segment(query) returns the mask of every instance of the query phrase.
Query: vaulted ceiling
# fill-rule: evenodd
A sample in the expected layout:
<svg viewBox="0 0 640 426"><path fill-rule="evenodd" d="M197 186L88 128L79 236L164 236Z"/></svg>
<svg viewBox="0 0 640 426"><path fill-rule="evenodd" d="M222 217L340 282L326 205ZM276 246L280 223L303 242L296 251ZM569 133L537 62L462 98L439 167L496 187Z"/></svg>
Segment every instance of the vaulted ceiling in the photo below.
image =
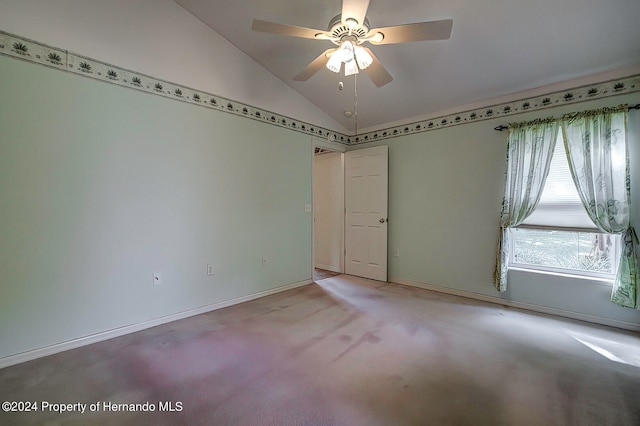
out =
<svg viewBox="0 0 640 426"><path fill-rule="evenodd" d="M392 82L378 89L363 72L356 77L333 73L324 68L305 82L292 81L294 77L324 50L333 46L330 42L251 31L253 19L325 30L333 17L341 12L342 0L241 0L174 0L179 4L351 131L383 125L546 85L603 72L640 66L640 0L485 0L370 0L367 16L372 28L443 19L454 19L450 40L429 41L373 46L369 46L393 78ZM344 111L357 111L357 119L347 117ZM343 90L338 89L339 82L343 82Z"/></svg>

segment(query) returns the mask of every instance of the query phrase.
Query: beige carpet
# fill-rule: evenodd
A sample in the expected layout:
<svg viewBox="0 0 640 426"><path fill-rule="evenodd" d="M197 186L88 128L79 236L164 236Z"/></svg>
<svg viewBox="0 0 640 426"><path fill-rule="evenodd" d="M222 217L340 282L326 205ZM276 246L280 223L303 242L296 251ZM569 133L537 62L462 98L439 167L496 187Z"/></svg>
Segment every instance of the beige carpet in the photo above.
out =
<svg viewBox="0 0 640 426"><path fill-rule="evenodd" d="M44 411L25 413L0 413L0 424L94 425L580 425L640 425L640 337L635 333L530 313L408 287L369 281L343 275L325 279L309 286L0 370L0 401L20 401L86 404L85 413ZM145 402L154 412L113 411L114 407L143 410ZM50 405L47 410L63 408Z"/></svg>

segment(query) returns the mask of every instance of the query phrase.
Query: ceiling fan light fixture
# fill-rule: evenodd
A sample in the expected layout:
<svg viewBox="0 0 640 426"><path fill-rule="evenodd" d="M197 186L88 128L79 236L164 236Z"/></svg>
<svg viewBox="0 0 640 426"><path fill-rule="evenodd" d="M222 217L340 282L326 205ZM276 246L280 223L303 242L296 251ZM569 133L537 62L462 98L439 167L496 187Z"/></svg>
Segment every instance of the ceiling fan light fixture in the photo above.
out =
<svg viewBox="0 0 640 426"><path fill-rule="evenodd" d="M358 72L357 70L356 61L354 61L354 46L352 42L347 40L348 41L343 41L339 48L334 52L331 55L327 62L326 67L330 70L337 73L340 72L341 66L344 61L345 65L345 75L350 75ZM347 67L349 67L348 69L351 74L347 74ZM356 68L355 72L353 72L354 65ZM349 63L353 63L353 65L348 65Z"/></svg>
<svg viewBox="0 0 640 426"><path fill-rule="evenodd" d="M349 76L358 73L358 67L355 60L351 60L347 62L345 62L345 76Z"/></svg>
<svg viewBox="0 0 640 426"><path fill-rule="evenodd" d="M352 60L354 57L354 53L355 47L352 41L346 40L347 41L343 41L339 50L341 53L342 59L345 63Z"/></svg>
<svg viewBox="0 0 640 426"><path fill-rule="evenodd" d="M328 69L333 72L338 73L340 72L342 61L341 55L340 55L337 51L332 54L327 62L326 67Z"/></svg>
<svg viewBox="0 0 640 426"><path fill-rule="evenodd" d="M372 64L373 59L369 53L365 49L360 46L356 46L354 50L355 57L358 65L360 69L364 70Z"/></svg>

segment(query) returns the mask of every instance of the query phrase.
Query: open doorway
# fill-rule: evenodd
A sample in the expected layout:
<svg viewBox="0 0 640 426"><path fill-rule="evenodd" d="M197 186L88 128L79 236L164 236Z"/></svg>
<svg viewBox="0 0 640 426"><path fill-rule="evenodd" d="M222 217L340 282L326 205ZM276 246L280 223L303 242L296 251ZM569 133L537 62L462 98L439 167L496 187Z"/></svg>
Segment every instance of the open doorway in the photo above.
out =
<svg viewBox="0 0 640 426"><path fill-rule="evenodd" d="M344 148L334 143L314 140L313 147L313 224L312 242L313 264L312 276L315 281L339 274L344 272Z"/></svg>

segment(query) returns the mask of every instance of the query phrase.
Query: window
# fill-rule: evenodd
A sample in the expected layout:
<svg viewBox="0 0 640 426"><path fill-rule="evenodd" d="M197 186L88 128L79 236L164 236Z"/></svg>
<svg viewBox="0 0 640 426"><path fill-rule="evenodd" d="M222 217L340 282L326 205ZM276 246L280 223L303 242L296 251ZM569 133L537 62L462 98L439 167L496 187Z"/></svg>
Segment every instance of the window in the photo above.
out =
<svg viewBox="0 0 640 426"><path fill-rule="evenodd" d="M568 272L610 278L615 272L615 263L617 248L617 235L590 232L547 229L536 229L519 227L511 230L513 245L511 264L515 266L520 265L524 267L545 270L553 272Z"/></svg>
<svg viewBox="0 0 640 426"><path fill-rule="evenodd" d="M600 233L592 222L582 204L570 172L561 132L558 132L555 150L552 157L549 173L539 203L534 212L518 227L510 229L512 248L509 262L511 266L555 272L561 272L606 278L614 278L620 236Z"/></svg>

